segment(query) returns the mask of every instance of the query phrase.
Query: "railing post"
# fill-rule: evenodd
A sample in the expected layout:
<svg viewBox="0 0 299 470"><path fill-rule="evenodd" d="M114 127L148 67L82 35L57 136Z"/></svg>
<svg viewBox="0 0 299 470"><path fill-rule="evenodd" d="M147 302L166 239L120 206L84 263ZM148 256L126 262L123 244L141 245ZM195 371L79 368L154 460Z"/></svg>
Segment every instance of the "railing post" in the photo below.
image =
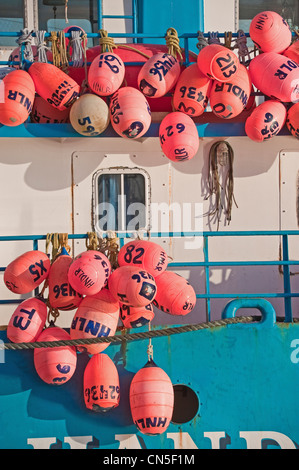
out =
<svg viewBox="0 0 299 470"><path fill-rule="evenodd" d="M207 296L206 299L206 321L210 321L211 308L210 307L210 292L209 271L209 265L205 264L205 292ZM203 247L204 259L205 263L210 263L209 262L208 239L208 235L204 235L204 242Z"/></svg>
<svg viewBox="0 0 299 470"><path fill-rule="evenodd" d="M284 302L285 306L285 322L292 322L292 303L291 294L290 273L290 269L289 264L284 264L283 267L284 290L285 298ZM288 235L287 234L283 234L282 236L283 240L283 261L289 261L288 239Z"/></svg>

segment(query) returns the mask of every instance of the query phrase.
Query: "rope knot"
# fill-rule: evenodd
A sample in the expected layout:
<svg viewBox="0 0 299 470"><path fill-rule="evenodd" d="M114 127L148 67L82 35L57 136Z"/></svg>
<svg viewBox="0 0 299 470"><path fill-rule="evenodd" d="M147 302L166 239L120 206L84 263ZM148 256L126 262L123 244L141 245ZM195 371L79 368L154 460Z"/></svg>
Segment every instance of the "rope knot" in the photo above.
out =
<svg viewBox="0 0 299 470"><path fill-rule="evenodd" d="M100 35L99 42L101 47L101 51L104 52L113 52L113 49L118 47L114 44L114 39L109 37L107 31L102 29L98 31Z"/></svg>
<svg viewBox="0 0 299 470"><path fill-rule="evenodd" d="M179 40L177 31L173 28L169 28L166 33L165 40L166 40L166 44L168 48L168 53L174 57L176 59L178 54L179 55L181 60L183 59L180 46L179 44Z"/></svg>
<svg viewBox="0 0 299 470"><path fill-rule="evenodd" d="M198 31L198 42L196 46L199 50L200 51L204 47L208 45L208 43L204 37L204 34L200 31Z"/></svg>

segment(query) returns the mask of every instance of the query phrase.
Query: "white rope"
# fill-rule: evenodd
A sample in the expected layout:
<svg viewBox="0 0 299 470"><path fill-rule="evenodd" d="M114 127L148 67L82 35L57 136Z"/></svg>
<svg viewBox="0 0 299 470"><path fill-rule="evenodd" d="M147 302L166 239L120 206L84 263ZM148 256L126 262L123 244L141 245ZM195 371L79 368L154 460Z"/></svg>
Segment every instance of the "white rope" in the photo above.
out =
<svg viewBox="0 0 299 470"><path fill-rule="evenodd" d="M34 31L28 32L30 31L26 28L22 30L21 29L21 34L16 41L19 45L20 46L25 45L24 49L23 58L28 61L33 62L34 60L34 56L31 43L32 43L32 38L33 40L32 33ZM20 53L20 58L21 56L21 51Z"/></svg>
<svg viewBox="0 0 299 470"><path fill-rule="evenodd" d="M82 67L84 60L84 50L82 44L81 31L71 31L71 37L69 45L70 48L72 48L71 60L73 63L73 67Z"/></svg>
<svg viewBox="0 0 299 470"><path fill-rule="evenodd" d="M36 31L36 36L35 43L37 47L37 50L38 62L48 63L47 56L47 51L50 51L50 48L46 46L46 43L44 39L46 31Z"/></svg>

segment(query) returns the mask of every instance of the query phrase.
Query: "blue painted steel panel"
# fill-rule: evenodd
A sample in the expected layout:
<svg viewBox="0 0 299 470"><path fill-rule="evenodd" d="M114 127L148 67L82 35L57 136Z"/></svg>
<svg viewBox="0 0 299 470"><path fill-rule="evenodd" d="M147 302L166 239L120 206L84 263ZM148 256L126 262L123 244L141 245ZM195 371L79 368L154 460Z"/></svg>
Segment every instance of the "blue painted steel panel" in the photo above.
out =
<svg viewBox="0 0 299 470"><path fill-rule="evenodd" d="M271 306L262 312L266 321L248 324L238 323L152 339L155 363L166 371L174 384L184 384L192 388L199 398L200 405L197 413L191 421L179 425L172 423L161 436L146 436L139 432L131 418L129 406L129 387L132 377L147 361L147 340L132 341L122 345L110 344L104 352L108 354L117 366L120 377L121 400L118 407L104 414L93 413L85 408L83 397L83 372L89 358L85 353L78 354L78 365L74 376L66 384L55 387L45 384L36 374L33 363L33 351L15 351L5 350L4 362L0 363L1 378L0 385L0 411L1 417L0 448L17 448L24 449L41 446L64 449L81 445L85 448L111 449L126 448L128 442L133 443L133 448L158 449L175 449L181 444L186 448L197 449L225 448L230 449L261 448L297 448L299 441L299 425L296 413L298 397L297 392L299 385L299 324L275 323ZM233 316L242 303L235 301L225 314L229 317ZM7 343L5 332L1 332L1 339Z"/></svg>
<svg viewBox="0 0 299 470"><path fill-rule="evenodd" d="M181 0L172 0L164 1L162 6L161 0L153 0L149 2L146 0L138 0L138 29L140 33L149 34L153 33L153 24L155 33L164 37L168 28L172 27L176 29L179 35L185 33L193 33L199 31L204 31L204 0L184 0L183 5ZM189 41L189 49L198 54L197 43L197 39L193 39ZM161 39L152 39L150 42L161 44ZM181 44L181 47L184 47L183 40ZM148 39L141 42L149 42Z"/></svg>

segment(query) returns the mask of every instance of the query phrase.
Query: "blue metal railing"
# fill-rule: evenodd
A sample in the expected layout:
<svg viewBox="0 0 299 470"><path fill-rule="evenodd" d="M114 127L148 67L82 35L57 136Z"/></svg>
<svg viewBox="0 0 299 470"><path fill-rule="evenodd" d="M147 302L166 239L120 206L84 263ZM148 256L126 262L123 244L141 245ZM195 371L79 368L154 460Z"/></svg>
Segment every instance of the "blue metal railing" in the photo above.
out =
<svg viewBox="0 0 299 470"><path fill-rule="evenodd" d="M203 267L205 274L205 293L196 293L196 299L205 299L206 303L206 311L207 321L210 321L211 315L211 299L254 298L281 298L284 300L285 322L292 322L293 318L292 307L292 298L299 297L299 293L291 291L290 272L290 266L295 265L299 265L299 260L289 260L289 243L288 238L291 236L299 236L299 231L282 231L236 231L226 232L222 231L214 232L150 232L151 239L156 238L170 238L199 237L203 237L203 253L204 261L184 262L171 262L168 266L173 268L180 267ZM210 288L210 268L217 267L228 267L231 266L282 266L282 271L284 288L282 292L248 293L211 293ZM252 237L255 236L279 236L282 240L282 260L263 261L261 260L251 261L220 261L212 262L209 258L209 238L214 237ZM0 241L32 241L34 250L39 249L39 242L47 239L45 235L27 235L25 236L0 236ZM124 246L126 239L135 235L132 233L124 232L120 232L116 234L120 242L120 247ZM71 234L67 236L69 240L82 240L87 238L87 234ZM0 300L0 304L8 304L19 303L24 299L12 300ZM4 272L5 267L0 267L0 271Z"/></svg>

